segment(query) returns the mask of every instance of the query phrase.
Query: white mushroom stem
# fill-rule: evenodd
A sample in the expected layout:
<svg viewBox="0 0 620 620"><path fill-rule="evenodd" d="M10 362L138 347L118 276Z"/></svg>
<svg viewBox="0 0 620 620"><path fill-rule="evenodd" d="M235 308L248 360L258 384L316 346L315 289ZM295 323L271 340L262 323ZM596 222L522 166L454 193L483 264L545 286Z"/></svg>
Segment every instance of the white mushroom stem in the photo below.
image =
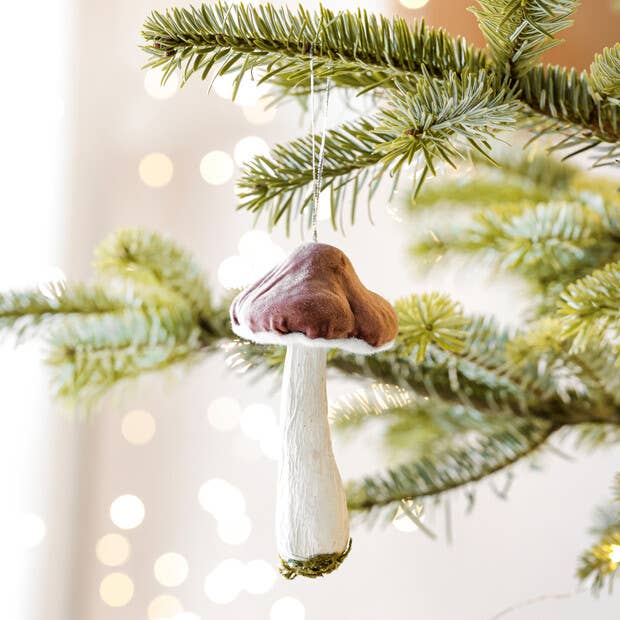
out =
<svg viewBox="0 0 620 620"><path fill-rule="evenodd" d="M296 344L288 346L284 367L281 408L281 437L276 514L276 530L278 553L283 560L305 561L322 554L342 554L349 544L349 521L344 488L333 454L328 417L326 386L326 349Z"/></svg>

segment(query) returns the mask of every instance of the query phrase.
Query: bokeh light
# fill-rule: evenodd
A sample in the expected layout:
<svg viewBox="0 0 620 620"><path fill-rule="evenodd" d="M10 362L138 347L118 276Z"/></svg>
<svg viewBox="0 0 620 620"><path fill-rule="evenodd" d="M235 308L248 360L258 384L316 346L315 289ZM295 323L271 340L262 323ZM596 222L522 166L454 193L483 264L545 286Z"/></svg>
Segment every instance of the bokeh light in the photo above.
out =
<svg viewBox="0 0 620 620"><path fill-rule="evenodd" d="M22 515L18 522L18 534L21 546L27 549L31 549L41 544L45 537L47 529L45 523L41 517L37 514L30 512Z"/></svg>
<svg viewBox="0 0 620 620"><path fill-rule="evenodd" d="M135 495L126 494L118 497L113 501L110 507L110 517L113 523L118 527L126 530L133 529L141 524L145 515L145 510L143 502Z"/></svg>
<svg viewBox="0 0 620 620"><path fill-rule="evenodd" d="M612 563L620 564L620 545L611 545L611 548L609 556L609 557Z"/></svg>
<svg viewBox="0 0 620 620"><path fill-rule="evenodd" d="M207 575L204 585L204 590L208 599L214 603L223 605L230 603L235 600L243 588L245 567L241 561L237 559L231 558L221 562Z"/></svg>
<svg viewBox="0 0 620 620"><path fill-rule="evenodd" d="M269 146L265 140L257 136L246 136L238 141L235 146L233 151L233 155L235 163L240 166L254 158L256 156L261 155L265 156L269 154Z"/></svg>
<svg viewBox="0 0 620 620"><path fill-rule="evenodd" d="M219 520L238 517L244 514L246 509L246 503L243 493L236 487L227 481L220 478L215 478L207 481L200 487L198 497L201 507Z"/></svg>
<svg viewBox="0 0 620 620"><path fill-rule="evenodd" d="M255 281L283 260L286 255L283 249L274 243L267 233L257 230L250 230L242 235L238 244L239 254L224 259L218 268L218 278L223 287L235 289L242 288Z"/></svg>
<svg viewBox="0 0 620 620"><path fill-rule="evenodd" d="M210 185L221 185L229 181L232 177L234 170L234 166L233 161L229 154L220 150L215 150L208 153L201 159L200 166L200 173L203 179Z"/></svg>
<svg viewBox="0 0 620 620"><path fill-rule="evenodd" d="M232 431L238 426L241 413L241 405L236 399L224 396L214 399L209 405L207 411L207 418L210 425L217 430L225 432Z"/></svg>
<svg viewBox="0 0 620 620"><path fill-rule="evenodd" d="M106 566L115 567L124 564L128 559L131 551L129 541L124 536L114 533L103 535L98 541L95 549L96 555L99 561Z"/></svg>
<svg viewBox="0 0 620 620"><path fill-rule="evenodd" d="M134 410L127 413L123 418L121 425L121 431L124 438L130 443L134 445L143 445L149 442L154 436L156 429L156 425L155 420L149 412L142 410Z"/></svg>
<svg viewBox="0 0 620 620"><path fill-rule="evenodd" d="M243 79L238 87L234 102L240 106L255 106L266 93L269 88L265 85L260 85L255 81L248 79ZM223 75L217 76L213 83L213 89L216 94L222 98L228 100L232 100L236 72ZM260 70L255 70L254 74L257 78L260 77Z"/></svg>
<svg viewBox="0 0 620 620"><path fill-rule="evenodd" d="M142 158L139 164L138 170L140 178L145 185L154 188L159 188L163 187L169 183L173 176L173 164L170 158L164 154L159 152L155 152L147 155Z"/></svg>
<svg viewBox="0 0 620 620"><path fill-rule="evenodd" d="M273 121L277 114L277 106L272 104L273 98L271 97L263 97L260 101L253 105L243 106L243 114L248 122L255 125L264 125Z"/></svg>
<svg viewBox="0 0 620 620"><path fill-rule="evenodd" d="M305 609L302 603L294 597L286 596L274 602L270 611L270 620L304 620L305 616Z"/></svg>
<svg viewBox="0 0 620 620"><path fill-rule="evenodd" d="M244 568L243 581L245 591L252 594L263 594L272 589L277 578L276 572L269 562L262 560L254 560L247 563Z"/></svg>
<svg viewBox="0 0 620 620"><path fill-rule="evenodd" d="M279 457L281 445L280 436L280 429L278 425L272 425L274 426L269 426L264 429L259 441L260 450L264 456L272 460L277 461Z"/></svg>
<svg viewBox="0 0 620 620"><path fill-rule="evenodd" d="M252 528L252 523L249 517L244 514L235 516L231 516L218 520L217 533L220 539L227 544L232 545L239 545L247 541L250 535Z"/></svg>
<svg viewBox="0 0 620 620"><path fill-rule="evenodd" d="M234 255L226 258L220 264L218 268L218 280L222 286L228 289L241 289L251 282L252 265L248 260L238 255Z"/></svg>
<svg viewBox="0 0 620 620"><path fill-rule="evenodd" d="M162 70L153 68L148 70L145 75L144 82L144 86L147 93L153 98L161 100L170 98L177 92L179 83L178 76L174 73L170 75L165 84L161 84L162 74Z"/></svg>
<svg viewBox="0 0 620 620"><path fill-rule="evenodd" d="M150 603L148 607L148 616L149 620L171 620L183 612L183 607L179 599L174 596L166 594L162 594L154 598Z"/></svg>
<svg viewBox="0 0 620 620"><path fill-rule="evenodd" d="M423 7L428 4L429 0L400 0L401 5L406 8L413 9L419 9Z"/></svg>
<svg viewBox="0 0 620 620"><path fill-rule="evenodd" d="M99 592L100 596L104 603L111 607L122 607L128 604L133 597L134 591L134 584L130 577L124 573L116 572L108 575L103 578L100 583Z"/></svg>
<svg viewBox="0 0 620 620"><path fill-rule="evenodd" d="M260 230L252 229L242 234L238 243L238 251L241 256L245 256L249 258L259 256L264 253L272 251L273 242L269 234Z"/></svg>
<svg viewBox="0 0 620 620"><path fill-rule="evenodd" d="M272 408L266 404L258 403L254 403L249 405L242 411L240 419L240 427L242 432L248 437L255 440L260 440L264 433L266 428L272 427L276 425L276 417Z"/></svg>
<svg viewBox="0 0 620 620"><path fill-rule="evenodd" d="M173 552L168 552L158 557L155 562L153 570L155 578L162 586L171 587L175 587L180 585L187 579L189 568L187 561L183 555Z"/></svg>

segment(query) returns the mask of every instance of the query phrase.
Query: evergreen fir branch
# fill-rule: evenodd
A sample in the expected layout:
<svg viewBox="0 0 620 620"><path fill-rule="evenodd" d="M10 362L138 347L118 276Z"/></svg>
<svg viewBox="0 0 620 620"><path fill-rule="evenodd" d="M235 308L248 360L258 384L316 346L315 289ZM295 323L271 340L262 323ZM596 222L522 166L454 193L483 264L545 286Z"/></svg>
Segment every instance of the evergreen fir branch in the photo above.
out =
<svg viewBox="0 0 620 620"><path fill-rule="evenodd" d="M464 350L469 320L463 314L462 306L451 299L448 295L437 293L427 293L419 295L415 295L395 301L395 309L399 319L399 342L408 355L416 349L415 361L418 363L424 360L427 348L431 343L444 350L460 353Z"/></svg>
<svg viewBox="0 0 620 620"><path fill-rule="evenodd" d="M478 19L479 25L486 39L491 57L499 69L515 77L521 77L537 62L541 54L562 42L553 36L573 24L571 17L579 4L578 0L478 0L479 8L471 9Z"/></svg>
<svg viewBox="0 0 620 620"><path fill-rule="evenodd" d="M376 383L366 389L362 389L342 397L330 405L329 413L330 421L337 430L345 430L358 427L369 419L392 414L396 412L407 411L419 406L418 398L414 392L397 386L388 384Z"/></svg>
<svg viewBox="0 0 620 620"><path fill-rule="evenodd" d="M45 294L38 291L21 291L0 293L0 330L11 330L18 339L36 335L43 330L47 331L54 325L82 320L90 315L99 317L120 312L128 306L135 307L139 305L139 301L128 292L124 296L114 295L100 286L87 286L78 284L51 291Z"/></svg>
<svg viewBox="0 0 620 620"><path fill-rule="evenodd" d="M171 240L160 234L139 229L123 229L109 236L95 249L95 267L100 277L125 280L136 286L141 295L148 297L156 296L160 298L167 292L180 297L190 304L195 313L208 312L211 307L211 294L205 283L206 279L201 269L190 254L179 247Z"/></svg>
<svg viewBox="0 0 620 620"><path fill-rule="evenodd" d="M544 316L509 341L506 348L507 361L521 371L523 377L530 377L532 384L538 384L541 376L546 387L547 397L558 394L565 403L578 400L582 402L588 401L602 410L614 411L620 404L620 378L614 366L615 356L608 348L591 347L586 351L576 353L563 335L561 322L557 317ZM591 433L593 437L597 432L592 429Z"/></svg>
<svg viewBox="0 0 620 620"><path fill-rule="evenodd" d="M612 488L612 503L604 508L597 511L597 522L591 532L600 538L592 547L582 554L577 573L579 578L583 581L590 580L593 592L597 593L606 585L611 593L613 584L619 573L618 568L620 564L620 474L616 474Z"/></svg>
<svg viewBox="0 0 620 620"><path fill-rule="evenodd" d="M614 446L620 443L620 427L614 424L582 424L571 429L571 435L577 448L592 451L606 447Z"/></svg>
<svg viewBox="0 0 620 620"><path fill-rule="evenodd" d="M616 43L612 48L605 48L601 54L597 54L594 61L590 67L590 80L595 96L612 99L615 103L620 104L620 43Z"/></svg>
<svg viewBox="0 0 620 620"><path fill-rule="evenodd" d="M613 344L617 337L620 318L620 261L607 265L604 269L598 270L568 286L561 296L558 307L565 337L572 338L573 351L582 351L591 345L606 342L611 345L618 354L619 350L617 344Z"/></svg>
<svg viewBox="0 0 620 620"><path fill-rule="evenodd" d="M203 80L210 74L219 75L235 71L239 80L259 67L265 72L261 79L275 81L287 91L307 87L310 50L314 56L315 76L319 82L331 75L335 86L354 87L366 91L379 86L384 88L401 83L415 83L417 73L424 67L433 75L442 76L451 71L481 70L487 65L485 55L459 38L450 37L444 31L427 28L422 21L411 25L399 17L391 20L363 11L335 13L323 6L313 14L300 5L295 12L288 8L277 9L270 5L252 6L219 2L195 7L169 9L165 13L153 12L145 22L142 34L147 43L143 49L151 56L147 66L163 67L165 79L174 71L180 70L184 82L197 72Z"/></svg>
<svg viewBox="0 0 620 620"><path fill-rule="evenodd" d="M419 209L434 208L441 206L478 208L493 207L504 204L512 206L523 202L536 203L545 201L553 190L547 189L530 184L525 184L516 179L511 179L502 173L495 175L485 170L482 174L473 174L465 177L439 178L426 182L417 196L407 200L406 204L414 212Z"/></svg>
<svg viewBox="0 0 620 620"><path fill-rule="evenodd" d="M504 350L509 337L507 330L501 330L491 318L478 317L469 321L465 344L460 354L443 350L433 344L428 345L425 361L418 363L406 353L406 344L401 344L401 335L397 337L396 345L393 349L371 356L356 356L337 350L329 351L328 366L348 376L356 377L413 391L421 397L439 398L448 403L467 405L486 412L510 411L515 415L527 415L530 404L534 402L535 393L520 385L519 378L511 376L511 369L506 365ZM281 369L284 359L283 347L266 347L243 341L234 344L230 364L244 372L252 372L261 376L268 372ZM549 415L541 410L540 416ZM268 361L264 364L264 355Z"/></svg>
<svg viewBox="0 0 620 620"><path fill-rule="evenodd" d="M511 210L515 204L527 202L534 204L551 200L577 200L579 192L583 191L584 187L574 187L577 182L584 183L577 169L566 162L557 160L546 153L532 148L525 150L510 148L501 144L493 145L492 156L494 163L474 152L471 156L476 168L471 169L465 163L465 170L461 167L451 176L444 175L441 180L433 179L426 183L416 198L406 201L411 209L434 207L443 204L453 207L465 207L470 208L491 207L495 209L504 204ZM616 184L608 183L612 192L616 191ZM597 178L597 188L600 188L601 181Z"/></svg>
<svg viewBox="0 0 620 620"><path fill-rule="evenodd" d="M371 195L384 172L389 170L390 175L397 178L402 168L415 162L419 165L418 190L428 173L435 175L437 162L441 161L453 166L471 149L488 155L490 148L489 140L494 133L512 125L516 106L506 93L495 94L485 74L459 76L452 74L444 81L431 78L421 81L413 94L405 92L391 98L388 106L373 117L352 122L327 132L324 151L323 188L330 188L332 199L332 224L336 227L337 211L344 199L346 187L350 187L352 200L351 217L354 218L356 201L362 183L370 179ZM276 146L268 157L258 156L247 165L239 182L240 208L256 213L268 208L269 224L273 226L285 215L288 223L294 210L298 215L310 204L312 175L308 162L312 160L312 138L308 136L285 145Z"/></svg>
<svg viewBox="0 0 620 620"><path fill-rule="evenodd" d="M523 202L515 204L500 204L477 213L469 226L459 227L452 231L434 231L431 239L422 239L412 248L417 255L444 254L448 251L467 254L482 255L492 264L515 271L540 287L549 296L558 292L556 283L566 283L582 276L616 258L620 251L620 209L614 205L592 207L590 202L551 202L535 204ZM575 197L584 197L572 192Z"/></svg>
<svg viewBox="0 0 620 620"><path fill-rule="evenodd" d="M561 151L568 151L567 157L593 149L595 157L595 165L603 165L615 163L620 155L620 106L607 99L603 100L592 95L590 79L585 72L578 74L575 70L556 66L547 66L539 65L528 72L520 81L521 92L519 97L530 109L524 111L523 126L530 131L535 139L545 136L555 141L552 150Z"/></svg>
<svg viewBox="0 0 620 620"><path fill-rule="evenodd" d="M358 481L352 481L347 484L347 495L350 510L367 511L392 505L403 500L413 500L435 496L476 482L499 471L528 456L542 446L555 429L549 422L524 418L515 421L514 426L486 435L475 434L461 438L459 444L449 447L441 446L437 451L415 461L390 468L385 472L366 477Z"/></svg>
<svg viewBox="0 0 620 620"><path fill-rule="evenodd" d="M336 431L350 433L372 420L380 421L383 430L382 443L392 461L402 455L408 460L421 457L434 452L441 447L459 444L461 436L473 433L486 434L514 427L515 419L510 413L489 415L468 406L448 403L436 398L420 397L413 391L386 384L374 384L369 388L360 390L342 397L330 406L330 419Z"/></svg>
<svg viewBox="0 0 620 620"><path fill-rule="evenodd" d="M131 379L149 372L166 369L176 363L195 359L212 341L197 325L188 309L184 314L165 308L129 310L118 316L107 315L71 325L67 324L54 332L50 339L50 349L47 362L53 371L52 387L55 395L72 403L78 402L90 405L121 380Z"/></svg>
<svg viewBox="0 0 620 620"><path fill-rule="evenodd" d="M512 337L508 331L499 329L493 320L478 316L469 323L465 345L460 353L443 350L433 344L428 345L425 361L417 364L412 356L408 356L398 336L396 346L391 350L371 356L357 356L334 350L328 354L328 366L344 375L398 387L413 392L421 398L439 399L448 405L461 405L491 416L535 417L553 423L555 427L585 423L614 424L620 422L620 382L609 356L596 351L587 356L571 354L567 359L571 366L513 364L505 351ZM236 341L228 365L242 372L259 377L280 370L284 361L284 349Z"/></svg>
<svg viewBox="0 0 620 620"><path fill-rule="evenodd" d="M619 562L612 559L620 555L620 526L618 531L603 537L581 556L577 574L582 581L590 580L592 590L596 593L607 587L611 593L614 581L618 575L618 570Z"/></svg>

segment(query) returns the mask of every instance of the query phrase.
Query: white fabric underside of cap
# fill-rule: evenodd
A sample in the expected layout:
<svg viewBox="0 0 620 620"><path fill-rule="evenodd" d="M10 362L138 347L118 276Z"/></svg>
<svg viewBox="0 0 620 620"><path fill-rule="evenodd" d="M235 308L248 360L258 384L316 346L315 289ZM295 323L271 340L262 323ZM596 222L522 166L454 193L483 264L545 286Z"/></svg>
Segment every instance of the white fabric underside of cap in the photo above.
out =
<svg viewBox="0 0 620 620"><path fill-rule="evenodd" d="M312 339L299 332L283 334L265 331L257 332L252 332L249 328L244 325L238 325L232 324L233 333L242 338L260 344L284 345L283 346L300 344L309 347L331 349L339 349L354 354L369 355L388 350L395 344L393 340L379 347L374 347L363 340L358 338L334 339L316 338Z"/></svg>

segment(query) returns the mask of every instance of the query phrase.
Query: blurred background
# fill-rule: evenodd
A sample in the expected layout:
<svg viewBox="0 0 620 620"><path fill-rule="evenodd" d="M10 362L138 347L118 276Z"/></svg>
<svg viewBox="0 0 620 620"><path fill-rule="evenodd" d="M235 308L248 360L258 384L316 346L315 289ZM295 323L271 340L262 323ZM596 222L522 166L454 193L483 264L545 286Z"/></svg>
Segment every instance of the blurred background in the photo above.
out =
<svg viewBox="0 0 620 620"><path fill-rule="evenodd" d="M407 617L429 620L489 620L508 607L507 619L613 620L620 616L620 598L578 591L574 577L577 555L586 545L593 506L605 499L618 449L592 455L546 456L541 472L521 467L507 501L482 488L473 514L465 515L465 498L453 497L453 542L429 539L406 519L397 519L388 529L354 529L352 555L339 571L322 580L286 582L277 575L273 526L276 475L277 397L272 383L252 383L226 369L225 356L212 357L188 373L149 377L105 402L94 415L66 411L50 401L40 345L0 346L2 504L0 577L3 616L21 620L221 620L243 618L282 620ZM252 277L259 256L273 261L300 242L299 234L268 233L247 214L235 212L234 182L243 161L277 143L308 132L309 121L294 103L267 111L257 88L243 87L236 103L230 103L231 81L218 79L212 88L196 79L179 91L174 80L162 88L157 74L141 71L140 26L148 11L169 6L161 1L38 0L4 7L3 46L10 55L3 77L0 284L2 289L89 278L92 247L118 227L139 226L165 232L196 255L219 293ZM397 202L374 208L374 226L363 218L342 238L321 221L320 238L346 250L366 285L390 299L415 290L448 290L470 310L494 311L503 324L517 325L526 301L513 282L491 282L476 272L417 274L406 253L408 237ZM620 32L620 4L613 0L587 0L562 45L549 52L547 60L586 68L595 52L616 41ZM482 44L468 0L363 0L354 4L375 11L426 20ZM344 478L377 468L379 460L358 442L340 443L335 447ZM329 111L333 123L349 113L336 97ZM353 386L331 380L329 396L335 398ZM325 1L331 9L351 8L350 2Z"/></svg>

